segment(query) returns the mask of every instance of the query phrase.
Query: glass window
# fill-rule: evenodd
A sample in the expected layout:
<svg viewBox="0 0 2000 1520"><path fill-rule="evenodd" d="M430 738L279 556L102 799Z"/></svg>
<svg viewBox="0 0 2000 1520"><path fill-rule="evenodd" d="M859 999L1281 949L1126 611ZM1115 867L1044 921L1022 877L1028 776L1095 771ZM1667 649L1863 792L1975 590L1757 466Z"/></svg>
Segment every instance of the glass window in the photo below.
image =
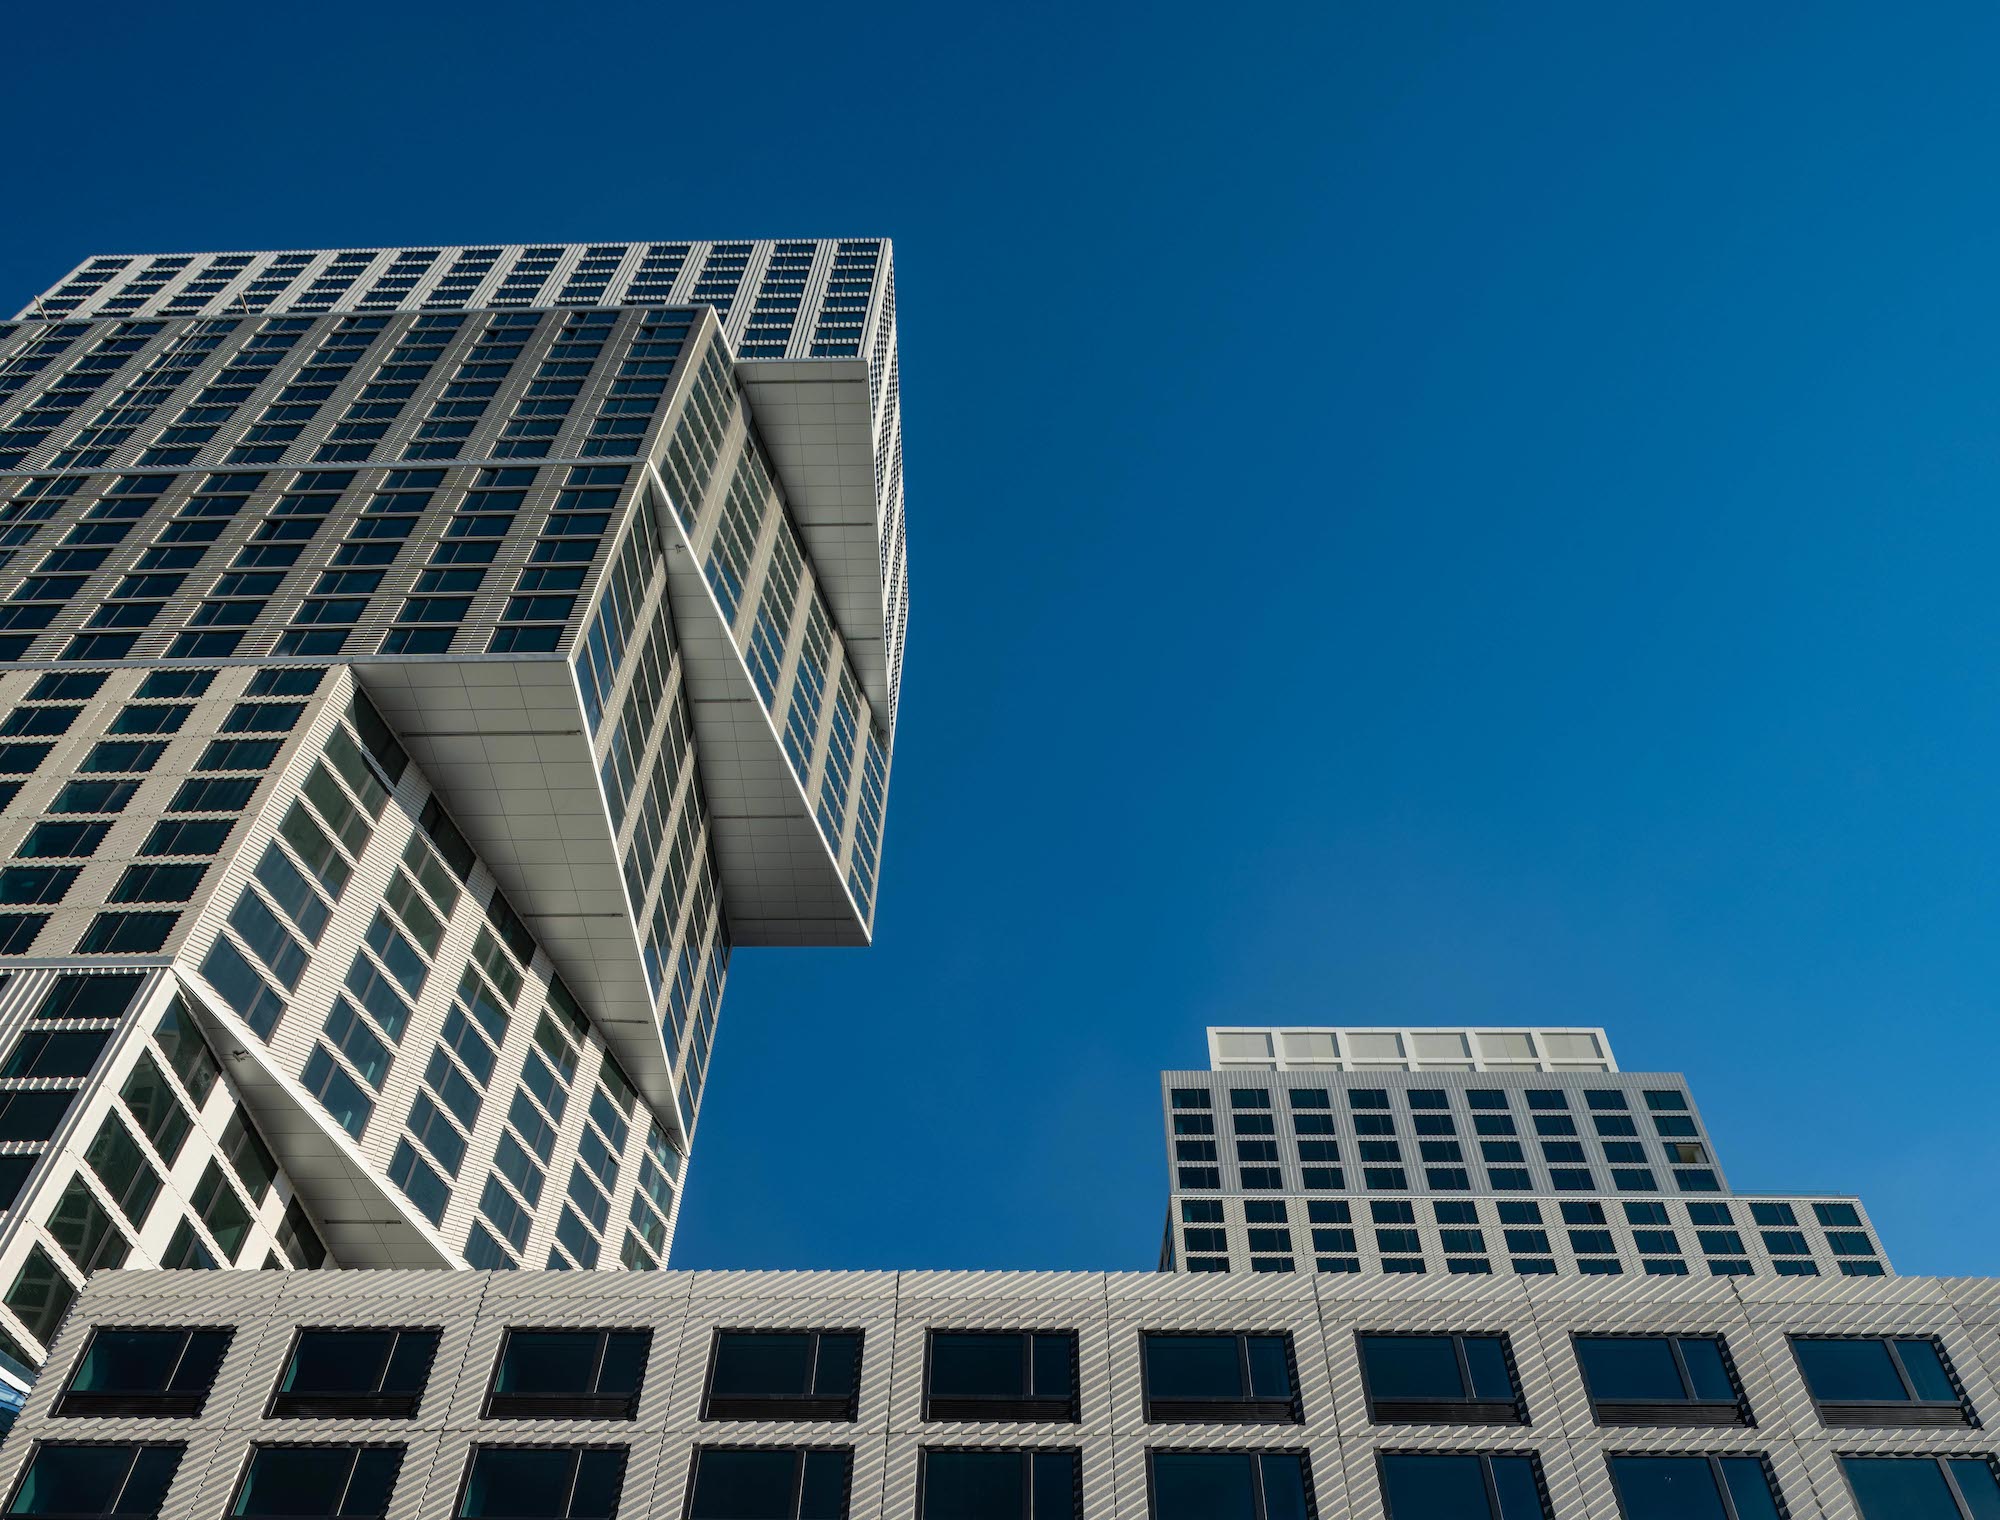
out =
<svg viewBox="0 0 2000 1520"><path fill-rule="evenodd" d="M310 1329L299 1332L269 1412L272 1417L410 1417L416 1414L440 1335L437 1330Z"/></svg>
<svg viewBox="0 0 2000 1520"><path fill-rule="evenodd" d="M459 1520L609 1520L616 1513L627 1452L617 1447L475 1447L458 1511Z"/></svg>
<svg viewBox="0 0 2000 1520"><path fill-rule="evenodd" d="M697 1448L686 1520L827 1520L845 1520L852 1452L846 1449L736 1448Z"/></svg>
<svg viewBox="0 0 2000 1520"><path fill-rule="evenodd" d="M1013 1332L953 1332L932 1330L928 1338L926 1418L934 1420L1039 1420L1070 1421L1077 1418L1075 1391L1077 1336L1073 1331Z"/></svg>
<svg viewBox="0 0 2000 1520"><path fill-rule="evenodd" d="M1940 1344L1934 1338L1792 1337L1793 1350L1825 1425L1831 1426L1970 1424L1970 1413L1956 1387Z"/></svg>
<svg viewBox="0 0 2000 1520"><path fill-rule="evenodd" d="M1289 1335L1146 1333L1141 1340L1148 1422L1295 1422L1299 1420Z"/></svg>
<svg viewBox="0 0 2000 1520"><path fill-rule="evenodd" d="M635 1414L650 1341L649 1331L541 1330L515 1329L507 1331L485 1413L487 1417L574 1418L632 1418Z"/></svg>
<svg viewBox="0 0 2000 1520"><path fill-rule="evenodd" d="M1621 1515L1627 1520L1781 1520L1767 1468L1761 1456L1627 1455L1608 1458Z"/></svg>
<svg viewBox="0 0 2000 1520"><path fill-rule="evenodd" d="M709 1419L854 1419L862 1340L860 1332L721 1331L716 1338L703 1417Z"/></svg>
<svg viewBox="0 0 2000 1520"><path fill-rule="evenodd" d="M337 1517L341 1520L381 1520L385 1515L404 1450L400 1446L310 1445L254 1447L230 1514L240 1520L317 1520L321 1517Z"/></svg>
<svg viewBox="0 0 2000 1520"><path fill-rule="evenodd" d="M181 1445L123 1445L44 1442L38 1445L8 1507L9 1515L55 1517L71 1520L95 1516L118 1516L122 1520L148 1520L158 1514L184 1449Z"/></svg>
<svg viewBox="0 0 2000 1520"><path fill-rule="evenodd" d="M1505 1336L1362 1334L1358 1338L1371 1418L1377 1423L1511 1423L1525 1420Z"/></svg>
<svg viewBox="0 0 2000 1520"><path fill-rule="evenodd" d="M1734 1424L1747 1422L1747 1413L1729 1367L1724 1342L1714 1337L1579 1336L1574 1342L1597 1420L1604 1424Z"/></svg>
<svg viewBox="0 0 2000 1520"><path fill-rule="evenodd" d="M1386 1453L1379 1458L1387 1520L1548 1520L1534 1457L1512 1454L1497 1455Z"/></svg>
<svg viewBox="0 0 2000 1520"><path fill-rule="evenodd" d="M1076 1520L1080 1515L1080 1452L1051 1448L1033 1451L927 1449L922 1452L919 1480L919 1514L923 1520Z"/></svg>
<svg viewBox="0 0 2000 1520"><path fill-rule="evenodd" d="M2000 1515L2000 1484L1987 1458L1880 1457L1842 1457L1840 1462L1864 1520L1989 1520Z"/></svg>
<svg viewBox="0 0 2000 1520"><path fill-rule="evenodd" d="M57 1412L65 1416L198 1416L231 1338L230 1330L129 1330L96 1328L63 1393Z"/></svg>
<svg viewBox="0 0 2000 1520"><path fill-rule="evenodd" d="M1307 1458L1303 1453L1216 1452L1151 1450L1147 1455L1151 1520L1307 1520L1314 1513Z"/></svg>

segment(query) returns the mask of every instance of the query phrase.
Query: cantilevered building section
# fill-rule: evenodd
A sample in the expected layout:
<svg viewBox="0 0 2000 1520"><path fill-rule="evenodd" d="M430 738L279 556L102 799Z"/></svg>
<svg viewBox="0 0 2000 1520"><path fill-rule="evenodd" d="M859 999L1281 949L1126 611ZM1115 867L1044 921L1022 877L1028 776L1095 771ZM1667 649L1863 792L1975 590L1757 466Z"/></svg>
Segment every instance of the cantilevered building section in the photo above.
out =
<svg viewBox="0 0 2000 1520"><path fill-rule="evenodd" d="M1742 1193L1730 1187L1683 1076L1620 1072L1602 1028L1326 1028L1211 1028L1211 1069L1161 1074L1172 1192L1161 1267L1186 1272L1493 1275L1848 1277L1889 1275L1888 1260L1857 1198L1833 1193Z"/></svg>
<svg viewBox="0 0 2000 1520"><path fill-rule="evenodd" d="M747 945L866 945L872 932L906 601L891 253L885 240L278 253L91 259L0 333L0 1026L0 1351L31 1363L84 1276L105 1264L656 1267L665 1261L732 950Z"/></svg>

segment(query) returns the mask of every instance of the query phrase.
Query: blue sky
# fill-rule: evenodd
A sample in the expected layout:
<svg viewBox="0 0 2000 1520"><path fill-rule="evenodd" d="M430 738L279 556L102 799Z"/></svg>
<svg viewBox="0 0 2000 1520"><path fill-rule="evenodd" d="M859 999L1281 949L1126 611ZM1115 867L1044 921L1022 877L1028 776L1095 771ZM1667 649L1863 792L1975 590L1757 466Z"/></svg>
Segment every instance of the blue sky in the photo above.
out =
<svg viewBox="0 0 2000 1520"><path fill-rule="evenodd" d="M1607 1025L1628 1069L1686 1069L1737 1186L1859 1191L1903 1271L1991 1271L2000 1242L2000 1132L1990 1123L2000 848L1993 567L2000 552L2000 145L2000 10L1982 6L1362 5L1279 7L591 6L136 7L30 7L11 20L6 307L94 252L469 241L888 234L897 241L914 607L875 948L745 952L735 961L677 1265L1148 1267L1158 1249L1165 1183L1155 1072L1202 1062L1207 1022L1557 1022Z"/></svg>

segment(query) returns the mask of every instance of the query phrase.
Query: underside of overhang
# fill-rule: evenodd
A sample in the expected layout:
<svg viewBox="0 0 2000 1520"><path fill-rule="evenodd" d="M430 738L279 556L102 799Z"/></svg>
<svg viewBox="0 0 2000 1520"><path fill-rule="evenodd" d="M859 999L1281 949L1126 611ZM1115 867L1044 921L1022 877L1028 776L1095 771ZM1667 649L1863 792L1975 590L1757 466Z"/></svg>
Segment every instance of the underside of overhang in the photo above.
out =
<svg viewBox="0 0 2000 1520"><path fill-rule="evenodd" d="M343 1268L441 1268L463 1264L442 1238L362 1157L351 1140L298 1085L271 1061L268 1048L196 978L180 974L178 980L206 1038L222 1060L230 1084L251 1115L319 1231L333 1261Z"/></svg>
<svg viewBox="0 0 2000 1520"><path fill-rule="evenodd" d="M877 713L889 713L886 602L881 547L883 529L874 470L874 427L866 360L850 359L740 361L735 370L757 431L782 483L787 505L864 692Z"/></svg>

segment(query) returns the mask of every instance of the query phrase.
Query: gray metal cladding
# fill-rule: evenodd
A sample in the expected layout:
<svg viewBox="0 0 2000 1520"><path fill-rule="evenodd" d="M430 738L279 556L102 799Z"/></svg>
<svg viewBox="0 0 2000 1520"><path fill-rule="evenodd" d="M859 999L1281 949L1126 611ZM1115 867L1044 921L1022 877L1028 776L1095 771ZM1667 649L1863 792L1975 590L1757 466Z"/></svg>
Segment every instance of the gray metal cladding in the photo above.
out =
<svg viewBox="0 0 2000 1520"><path fill-rule="evenodd" d="M0 1481L11 1489L37 1440L178 1441L188 1446L161 1520L216 1520L225 1513L255 1442L389 1442L406 1448L390 1511L395 1520L447 1520L476 1445L612 1445L628 1452L619 1513L626 1517L682 1514L698 1449L720 1445L851 1450L851 1520L916 1517L925 1449L1077 1451L1085 1520L1147 1516L1149 1451L1304 1452L1320 1518L1385 1516L1378 1465L1383 1452L1532 1454L1556 1520L1615 1520L1610 1454L1756 1455L1766 1462L1792 1519L1856 1516L1838 1461L1843 1455L1990 1456L1995 1438L1979 1425L1827 1429L1786 1342L1790 1334L1923 1335L1941 1340L1976 1419L2000 1409L1995 1342L2000 1286L1986 1279L1712 1279L1187 1277L1164 1274L906 1272L488 1273L430 1271L219 1274L146 1270L99 1273L54 1341L47 1370L0 1458ZM1590 1334L1709 1335L1725 1341L1752 1423L1696 1428L1598 1424L1580 1373L1572 1337ZM1078 1335L1079 1419L1044 1423L924 1419L926 1335L949 1329L1074 1330ZM1522 1424L1372 1423L1356 1337L1367 1331L1504 1335L1527 1416ZM1282 1332L1291 1337L1299 1418L1218 1424L1147 1422L1140 1338L1147 1331ZM338 1326L434 1328L442 1333L423 1400L409 1419L269 1419L264 1412L299 1329ZM860 1331L864 1343L855 1420L704 1419L704 1394L716 1332L731 1328ZM187 1327L229 1325L235 1336L200 1415L173 1419L60 1417L51 1412L93 1327ZM507 1330L563 1327L650 1330L649 1356L633 1418L485 1418L484 1405Z"/></svg>

